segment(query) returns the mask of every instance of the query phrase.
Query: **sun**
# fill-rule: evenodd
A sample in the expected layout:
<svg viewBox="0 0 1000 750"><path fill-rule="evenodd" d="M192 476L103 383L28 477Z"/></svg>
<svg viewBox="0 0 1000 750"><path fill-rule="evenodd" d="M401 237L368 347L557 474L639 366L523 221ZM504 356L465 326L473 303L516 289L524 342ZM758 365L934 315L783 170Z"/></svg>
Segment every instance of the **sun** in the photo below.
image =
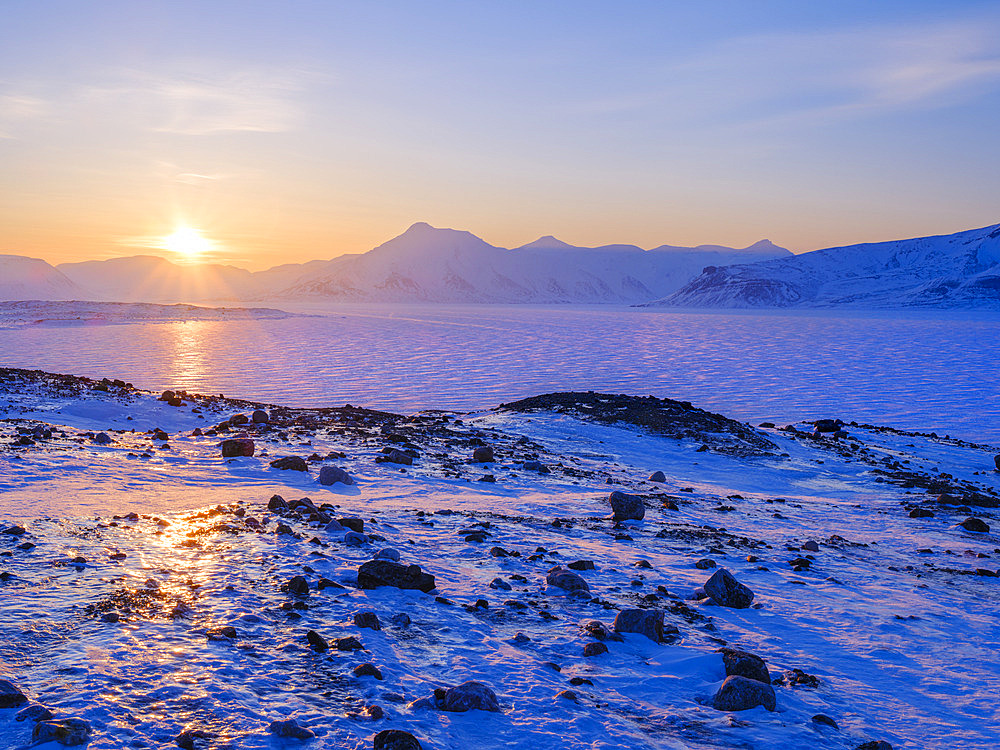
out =
<svg viewBox="0 0 1000 750"><path fill-rule="evenodd" d="M187 259L194 259L206 253L212 249L211 241L203 237L198 230L190 227L180 227L163 239L163 246L168 250Z"/></svg>

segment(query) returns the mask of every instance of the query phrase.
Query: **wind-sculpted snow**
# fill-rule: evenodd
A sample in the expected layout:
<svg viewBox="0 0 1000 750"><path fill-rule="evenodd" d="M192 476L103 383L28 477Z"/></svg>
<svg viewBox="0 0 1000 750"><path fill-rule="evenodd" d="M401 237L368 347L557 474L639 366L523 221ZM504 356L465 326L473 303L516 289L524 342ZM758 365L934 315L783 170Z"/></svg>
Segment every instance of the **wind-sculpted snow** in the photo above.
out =
<svg viewBox="0 0 1000 750"><path fill-rule="evenodd" d="M828 420L759 430L777 451L761 457L701 449L701 436L666 437L639 425L580 418L574 409L400 415L351 407L300 409L177 391L171 403L125 384L7 369L0 380L0 671L37 709L88 723L92 750L133 747L275 748L299 744L272 731L316 735L302 747L368 749L382 730L406 730L426 748L834 748L848 750L878 739L898 748L991 747L1000 729L998 648L1000 644L997 509L955 506L975 493L1000 500L1000 475L992 470L998 448L917 432ZM357 587L358 569L377 558L435 577L433 590ZM718 606L702 589L721 568L754 594L749 608ZM28 746L35 719L15 720L22 705L0 709L0 747ZM608 498L613 489L642 499L643 520L614 523ZM257 446L253 457L222 459L218 441L245 433ZM574 572L590 589L573 592L545 582L555 568ZM346 468L356 484L318 485L322 465ZM277 456L305 456L308 471L283 471L270 466ZM387 450L408 451L412 466L385 461ZM743 700L759 693L765 705L736 712ZM488 445L494 460L476 463L472 452Z"/></svg>
<svg viewBox="0 0 1000 750"><path fill-rule="evenodd" d="M787 258L721 267L710 266L673 295L649 304L687 307L815 307L852 306L873 308L924 307L1000 309L1000 224L950 235L826 249Z"/></svg>

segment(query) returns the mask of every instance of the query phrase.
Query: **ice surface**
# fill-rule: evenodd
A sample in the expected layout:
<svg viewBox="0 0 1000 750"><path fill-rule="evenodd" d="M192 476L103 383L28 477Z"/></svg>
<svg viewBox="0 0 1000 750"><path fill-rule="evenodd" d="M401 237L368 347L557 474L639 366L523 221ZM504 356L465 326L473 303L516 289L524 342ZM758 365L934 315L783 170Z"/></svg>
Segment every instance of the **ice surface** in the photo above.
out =
<svg viewBox="0 0 1000 750"><path fill-rule="evenodd" d="M970 440L1000 442L1000 381L996 378L1000 317L997 313L786 313L641 311L622 308L481 306L327 305L289 308L323 317L56 328L38 325L0 331L0 360L7 365L124 379L153 390L176 387L207 393L236 393L259 400L312 406L352 404L403 411L436 408L473 409L550 391L579 390L649 394L687 400L735 418L786 422L794 419L832 417L958 435Z"/></svg>

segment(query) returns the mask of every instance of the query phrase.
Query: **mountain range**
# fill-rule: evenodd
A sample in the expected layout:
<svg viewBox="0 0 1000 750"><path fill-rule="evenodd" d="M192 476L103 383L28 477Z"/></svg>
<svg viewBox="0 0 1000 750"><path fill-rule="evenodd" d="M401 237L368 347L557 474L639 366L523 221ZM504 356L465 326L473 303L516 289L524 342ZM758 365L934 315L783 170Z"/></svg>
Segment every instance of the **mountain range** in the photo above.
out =
<svg viewBox="0 0 1000 750"><path fill-rule="evenodd" d="M726 266L712 265L673 294L646 304L650 306L751 308L827 307L840 306L870 308L924 307L947 308L1000 308L1000 224L953 234L831 248L788 257Z"/></svg>
<svg viewBox="0 0 1000 750"><path fill-rule="evenodd" d="M708 265L723 265L791 256L789 251L764 240L742 249L710 245L687 248L665 245L647 251L634 245L611 245L593 248L575 247L550 236L511 250L492 246L469 232L434 228L423 222L414 224L401 235L365 253L343 255L333 259L283 265L257 272L219 264L181 265L156 256L133 256L52 266L40 260L9 255L0 257L0 299L67 299L152 302L321 300L395 302L505 303L642 303L674 293Z"/></svg>

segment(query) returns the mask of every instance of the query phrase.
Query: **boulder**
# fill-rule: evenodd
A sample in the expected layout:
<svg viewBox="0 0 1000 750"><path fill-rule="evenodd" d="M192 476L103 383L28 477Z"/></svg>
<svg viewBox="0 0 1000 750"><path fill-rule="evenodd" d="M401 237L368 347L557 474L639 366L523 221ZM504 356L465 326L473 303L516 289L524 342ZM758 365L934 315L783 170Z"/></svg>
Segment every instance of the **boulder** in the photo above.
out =
<svg viewBox="0 0 1000 750"><path fill-rule="evenodd" d="M377 631L381 630L381 623L376 613L372 611L363 611L355 614L353 619L356 627L363 628L369 628Z"/></svg>
<svg viewBox="0 0 1000 750"><path fill-rule="evenodd" d="M969 517L958 524L963 528L968 531L980 533L985 533L990 531L990 527L986 522L979 518L973 517Z"/></svg>
<svg viewBox="0 0 1000 750"><path fill-rule="evenodd" d="M273 495L270 499L267 507L269 511L278 512L283 512L289 510L289 505L281 495Z"/></svg>
<svg viewBox="0 0 1000 750"><path fill-rule="evenodd" d="M720 568L704 583L704 590L717 605L740 609L749 607L754 598L754 594L749 588L738 582L726 568Z"/></svg>
<svg viewBox="0 0 1000 750"><path fill-rule="evenodd" d="M371 663L363 663L358 665L352 670L355 677L371 676L378 680L383 680L383 676L379 668Z"/></svg>
<svg viewBox="0 0 1000 750"><path fill-rule="evenodd" d="M480 463L490 463L494 461L494 452L492 446L482 446L474 449L473 454L473 462Z"/></svg>
<svg viewBox="0 0 1000 750"><path fill-rule="evenodd" d="M299 456L288 456L279 458L271 461L269 465L273 468L280 470L289 470L303 472L308 472L308 465L305 459Z"/></svg>
<svg viewBox="0 0 1000 750"><path fill-rule="evenodd" d="M324 638L314 630L309 630L306 634L307 641L312 649L321 653L326 651L329 649L329 645L325 638Z"/></svg>
<svg viewBox="0 0 1000 750"><path fill-rule="evenodd" d="M33 722L44 721L55 718L51 710L39 704L32 704L18 711L15 717L16 721L20 722L28 720Z"/></svg>
<svg viewBox="0 0 1000 750"><path fill-rule="evenodd" d="M418 740L410 733L402 730L392 729L388 729L379 732L375 735L373 743L373 750L422 750L422 747Z"/></svg>
<svg viewBox="0 0 1000 750"><path fill-rule="evenodd" d="M657 470L652 473L647 480L651 482L662 483L666 482L666 478L663 471Z"/></svg>
<svg viewBox="0 0 1000 750"><path fill-rule="evenodd" d="M242 414L234 414L228 420L231 425L235 426L248 424L250 420L246 415Z"/></svg>
<svg viewBox="0 0 1000 750"><path fill-rule="evenodd" d="M364 520L359 517L340 517L338 520L341 525L346 528L358 533L364 533Z"/></svg>
<svg viewBox="0 0 1000 750"><path fill-rule="evenodd" d="M270 422L270 418L267 412L263 410L258 410L253 411L251 418L252 422L258 424L266 424Z"/></svg>
<svg viewBox="0 0 1000 750"><path fill-rule="evenodd" d="M426 593L434 589L435 585L434 576L423 572L418 565L405 565L387 560L371 560L361 565L358 570L358 584L360 589L373 589L384 586L389 586L402 589L413 589L422 591Z"/></svg>
<svg viewBox="0 0 1000 750"><path fill-rule="evenodd" d="M547 585L558 587L570 592L577 591L589 591L589 587L585 580L575 573L560 566L556 566L549 570L546 579Z"/></svg>
<svg viewBox="0 0 1000 750"><path fill-rule="evenodd" d="M453 712L463 712L475 709L496 712L501 711L495 692L485 684L477 681L468 681L446 690L440 706L443 710Z"/></svg>
<svg viewBox="0 0 1000 750"><path fill-rule="evenodd" d="M618 491L613 491L608 498L613 511L615 522L626 520L643 520L645 513L645 507L641 498L637 496Z"/></svg>
<svg viewBox="0 0 1000 750"><path fill-rule="evenodd" d="M597 641L586 643L583 650L583 657L593 657L608 652L608 647L603 642Z"/></svg>
<svg viewBox="0 0 1000 750"><path fill-rule="evenodd" d="M338 483L346 485L354 485L355 483L353 479L345 469L339 467L327 466L323 466L320 471L318 480L320 484L328 486Z"/></svg>
<svg viewBox="0 0 1000 750"><path fill-rule="evenodd" d="M107 445L113 442L112 438L105 432L100 432L95 435L94 440L95 443L101 445Z"/></svg>
<svg viewBox="0 0 1000 750"><path fill-rule="evenodd" d="M625 609L619 612L616 616L612 628L618 633L634 633L642 635L657 643L663 641L663 628L664 610Z"/></svg>
<svg viewBox="0 0 1000 750"><path fill-rule="evenodd" d="M582 571L587 570L595 570L595 564L590 560L577 560L569 563L567 566L569 569Z"/></svg>
<svg viewBox="0 0 1000 750"><path fill-rule="evenodd" d="M36 724L32 733L32 738L35 743L40 744L47 742L55 741L65 746L75 746L88 743L92 729L87 721L77 718L43 721Z"/></svg>
<svg viewBox="0 0 1000 750"><path fill-rule="evenodd" d="M727 676L739 676L765 683L770 684L771 678L765 662L762 658L754 654L736 649L724 648L718 650L722 655L724 665Z"/></svg>
<svg viewBox="0 0 1000 750"><path fill-rule="evenodd" d="M12 683L4 679L0 679L0 709L19 706L27 702L26 696Z"/></svg>
<svg viewBox="0 0 1000 750"><path fill-rule="evenodd" d="M254 440L247 438L224 439L221 444L221 453L224 458L235 457L250 457L254 456L255 450Z"/></svg>
<svg viewBox="0 0 1000 750"><path fill-rule="evenodd" d="M309 596L309 586L307 580L302 576L294 576L287 584L287 592L292 595L305 597Z"/></svg>
<svg viewBox="0 0 1000 750"><path fill-rule="evenodd" d="M776 711L776 699L774 690L771 685L741 676L735 675L727 677L713 698L712 704L717 710L726 711L742 711L762 706L769 711Z"/></svg>

